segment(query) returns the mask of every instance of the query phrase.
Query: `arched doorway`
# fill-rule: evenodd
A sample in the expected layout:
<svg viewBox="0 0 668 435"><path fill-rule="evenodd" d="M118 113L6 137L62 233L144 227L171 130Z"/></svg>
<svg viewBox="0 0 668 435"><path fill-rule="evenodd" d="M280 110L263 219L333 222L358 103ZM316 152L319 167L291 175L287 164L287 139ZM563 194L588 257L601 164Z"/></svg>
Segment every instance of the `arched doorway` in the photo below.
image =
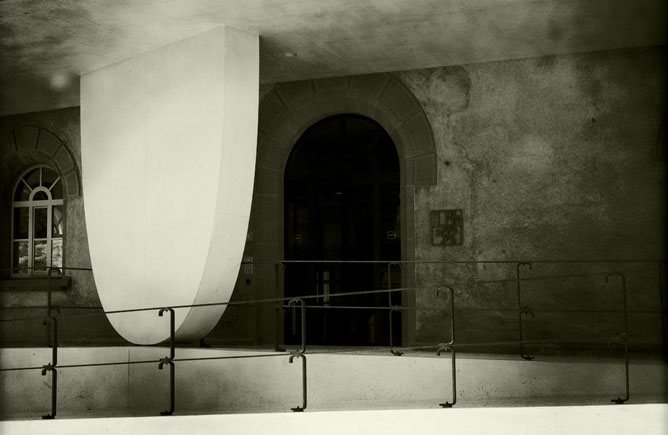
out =
<svg viewBox="0 0 668 435"><path fill-rule="evenodd" d="M435 185L437 181L437 153L431 125L420 103L406 86L397 77L386 73L290 82L276 84L265 90L259 109L257 159L251 224L246 252L254 261L271 263L285 259L285 202L283 185L286 165L295 145L308 128L320 120L337 114L353 113L372 118L389 134L396 148L400 164L401 225L400 241L402 262L410 262L416 259L416 220L415 211L416 189ZM263 304L241 320L237 318L229 322L235 325L244 324L255 333L254 341L260 343L274 343L276 339L284 336L283 324L275 322L275 307L270 304ZM281 298L286 295L284 279L276 279L276 270L272 267L265 270L259 265L252 271L253 295L261 299ZM403 311L402 344L414 345L417 321L414 310ZM410 267L403 267L401 277L401 286L407 288L415 287L415 270ZM415 306L415 291L403 293L403 304L408 307Z"/></svg>
<svg viewBox="0 0 668 435"><path fill-rule="evenodd" d="M400 225L400 165L396 148L388 133L375 121L360 115L343 114L326 118L309 127L295 144L287 163L284 176L284 252L286 260L335 260L339 261L368 260L401 260ZM388 310L359 308L364 307L388 307L388 294L364 294L337 298L336 293L361 291L388 288L387 264L366 263L312 263L308 264L290 264L285 270L285 297L319 294L318 298L306 304L319 307L307 310L307 343L323 345L388 345L390 341L390 317ZM395 315L392 326L393 344L401 344L401 319ZM291 325L285 324L285 343L299 342L300 334L294 334ZM396 286L401 280L395 269L392 279ZM393 296L392 304L400 304L399 294Z"/></svg>

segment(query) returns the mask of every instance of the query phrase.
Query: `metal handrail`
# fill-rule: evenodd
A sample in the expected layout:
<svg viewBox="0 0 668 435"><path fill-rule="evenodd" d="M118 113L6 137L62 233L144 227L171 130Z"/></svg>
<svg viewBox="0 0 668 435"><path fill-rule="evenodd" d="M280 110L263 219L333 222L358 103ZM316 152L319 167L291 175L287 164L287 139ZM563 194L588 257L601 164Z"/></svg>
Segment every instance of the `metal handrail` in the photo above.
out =
<svg viewBox="0 0 668 435"><path fill-rule="evenodd" d="M417 307L405 307L392 304L391 295L397 292L417 291L423 289L407 287L392 288L391 272L388 276L388 289L383 289L348 292L332 293L328 297L342 297L385 293L389 295L389 306L381 307L343 306L329 306L307 305L305 301L320 298L319 294L296 297L272 298L232 302L215 302L200 304L137 308L105 311L98 313L60 314L60 309L52 303L51 290L52 272L64 270L92 270L87 268L49 268L47 274L49 285L47 305L39 308L47 308L47 316L43 323L47 326L47 345L52 348L52 361L42 367L21 367L0 369L0 371L41 370L43 375L50 371L52 378L52 411L42 418L55 418L57 394L57 369L83 367L153 363L157 362L160 370L165 364L170 366L170 410L161 412L162 415L170 415L174 412L175 392L175 362L280 356L285 354L247 355L195 358L176 358L175 351L174 309L225 305L229 306L252 305L266 303L287 302L287 306L281 305L276 308L291 308L293 313L293 333L296 333L296 306L300 305L301 321L301 348L289 352L290 364L296 358L302 359L302 384L303 400L302 405L291 409L297 412L303 411L307 407L306 344L306 310L315 308L324 309L381 309L388 310L392 325L392 313L422 309ZM165 311L170 313L169 356L156 360L61 365L57 364L58 341L57 336L58 318L79 317L148 311L157 310L161 317ZM436 349L437 356L444 352L451 352L453 402L440 403L441 407L452 407L456 402L456 349L469 347L499 345L519 344L521 357L528 360L535 358L525 354L523 348L524 344L546 344L584 342L605 342L610 344L611 340L623 341L625 358L625 380L626 394L624 398L612 399L614 403L624 403L629 400L630 394L629 388L628 307L625 275L617 272L606 274L606 284L614 277L619 278L622 284L623 310L594 310L598 312L624 312L624 333L612 337L572 338L568 340L524 340L523 335L522 315L530 314L534 317L537 310L533 310L522 304L520 283L524 281L520 275L521 265L531 267L530 262L519 262L502 260L472 261L363 261L359 262L348 260L287 260L271 263L277 266L293 263L362 263L387 264L389 268L403 264L480 264L516 264L517 299L518 307L512 311L519 312L519 341L499 341L483 343L455 343L455 292L452 286L435 287L448 289L450 294L451 340L447 343L425 346L406 347L401 350ZM532 263L610 263L659 262L659 286L661 291L663 285L661 266L666 264L661 260L567 260L557 261L539 260ZM12 319L0 319L1 322L44 319L44 317L27 317ZM396 350L390 338L390 352L396 356L404 353ZM316 351L307 353L337 353L332 351L320 352ZM662 312L664 307L662 298Z"/></svg>

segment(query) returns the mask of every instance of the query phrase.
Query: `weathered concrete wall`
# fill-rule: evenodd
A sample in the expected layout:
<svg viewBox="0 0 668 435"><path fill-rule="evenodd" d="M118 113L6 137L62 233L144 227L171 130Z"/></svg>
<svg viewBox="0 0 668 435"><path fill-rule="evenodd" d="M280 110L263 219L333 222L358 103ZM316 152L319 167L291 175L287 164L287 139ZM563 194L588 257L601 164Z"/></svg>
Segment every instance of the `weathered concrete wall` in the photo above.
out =
<svg viewBox="0 0 668 435"><path fill-rule="evenodd" d="M17 129L28 127L32 130L42 129L40 135L47 130L65 144L74 159L78 172L81 168L79 107L4 117L0 118L0 160L3 170L0 195L2 202L0 217L0 232L2 239L0 267L4 270L0 277L3 285L0 291L0 307L44 306L47 300L46 279L34 283L34 287L27 289L20 287L13 288L6 269L10 267L11 195L15 180L13 176L33 165L46 164L62 171L61 164L49 154L41 150L20 150L27 142L14 134ZM64 263L65 267L90 268L90 263L82 197L80 193L66 197L66 207L64 241ZM91 271L68 270L65 274L71 278L69 289L57 289L53 294L53 303L60 306L85 307L100 305ZM121 342L111 328L104 316L87 317L86 328L68 319L61 321L61 339L77 343ZM0 323L0 342L7 344L22 344L28 342L43 342L46 333L39 319L25 322ZM45 315L45 310L14 309L0 311L2 318L32 317ZM81 309L63 309L62 313L82 313ZM20 152L16 158L17 147Z"/></svg>
<svg viewBox="0 0 668 435"><path fill-rule="evenodd" d="M664 259L665 188L664 145L656 142L666 103L666 48L646 48L519 60L401 72L397 74L421 102L429 118L438 147L438 185L415 188L416 260L435 260ZM517 308L516 282L477 285L475 281L514 278L516 265L434 266L418 270L418 285L427 287L453 283L456 288L460 308ZM525 282L523 301L530 307L548 309L617 309L621 307L619 282L612 283L606 294L605 276ZM626 263L622 264L576 264L523 266L522 276L599 273L635 270L627 275L630 310L659 311L660 305L656 265ZM529 335L539 332L553 338L571 331L585 337L598 334L596 330L620 331L621 317L608 313L579 314L550 312L536 314ZM463 312L457 317L461 341L516 339L517 312L493 311L484 314ZM431 246L429 210L462 209L464 214L464 243L460 246ZM644 344L658 345L661 341L660 314L636 313L631 318L631 333ZM432 341L446 337L434 312L418 313L417 341ZM418 306L427 307L442 303L433 290L418 293Z"/></svg>
<svg viewBox="0 0 668 435"><path fill-rule="evenodd" d="M643 48L498 62L392 73L417 97L429 119L437 148L438 184L415 188L414 210L416 260L491 260L653 259L665 257L665 144L657 139L666 104L666 48ZM662 342L657 266L644 263L546 265L533 262L532 269L521 267L522 277L535 278L548 275L588 275L522 282L523 304L535 310L536 319L525 318L525 338L569 339L572 333L584 338L609 335L623 330L623 318L619 313L603 312L576 313L572 310L617 311L622 305L620 282L613 278L606 287L605 277L608 272L626 272L632 345L654 349ZM447 298L433 288L451 284L456 288L458 341L517 340L517 295L514 263L506 264L432 266L417 268L417 284L422 287L416 302L420 308L448 307ZM247 306L230 308L207 339L210 343L253 343L274 319L261 315L262 310ZM78 108L1 118L2 135L23 124L40 125L62 135L79 159L79 131ZM464 242L462 246L431 246L429 210L462 209L464 214ZM80 199L68 206L66 244L68 265L89 264ZM447 312L421 310L416 317L416 341L433 343L449 338L449 318ZM264 297L257 290L259 280L274 280L274 266L242 267L232 300L246 300ZM60 304L98 304L95 288L82 277L73 280L71 292L57 296ZM45 294L1 292L2 298L12 304L43 303ZM250 230L244 259L250 260L263 255ZM272 91L269 85L260 88L260 98ZM33 337L43 339L43 330L37 329ZM560 351L544 345L542 351ZM75 234L81 239L73 246ZM2 330L3 341L9 336Z"/></svg>

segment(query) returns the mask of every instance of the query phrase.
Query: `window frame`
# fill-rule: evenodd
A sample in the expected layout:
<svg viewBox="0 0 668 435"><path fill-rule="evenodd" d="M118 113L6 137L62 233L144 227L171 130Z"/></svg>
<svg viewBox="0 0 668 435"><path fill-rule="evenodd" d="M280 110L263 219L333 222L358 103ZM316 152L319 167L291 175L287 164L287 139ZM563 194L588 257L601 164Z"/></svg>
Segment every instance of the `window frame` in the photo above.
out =
<svg viewBox="0 0 668 435"><path fill-rule="evenodd" d="M63 193L60 198L53 198L52 189L60 182L61 191L64 192L63 179L59 172L48 165L41 164L33 166L22 172L15 183L11 192L10 221L10 277L15 278L47 277L49 268L54 267L62 268L64 263L65 213L65 203ZM28 208L28 238L15 238L15 217L17 208ZM16 253L15 242L28 242L29 255L27 269L22 269L20 265L16 266L14 261ZM35 210L46 208L46 237L35 238ZM46 264L43 269L34 270L35 242L46 242ZM55 206L60 206L62 215L61 223L62 227L61 236L53 237L53 215ZM61 264L54 266L52 257L54 240L61 240ZM30 174L39 168L39 186L32 188L25 178ZM16 200L18 190L25 187L29 188L30 194L28 200L20 201ZM54 173L55 179L50 186L44 186L44 168ZM45 193L48 199L34 199L39 192Z"/></svg>

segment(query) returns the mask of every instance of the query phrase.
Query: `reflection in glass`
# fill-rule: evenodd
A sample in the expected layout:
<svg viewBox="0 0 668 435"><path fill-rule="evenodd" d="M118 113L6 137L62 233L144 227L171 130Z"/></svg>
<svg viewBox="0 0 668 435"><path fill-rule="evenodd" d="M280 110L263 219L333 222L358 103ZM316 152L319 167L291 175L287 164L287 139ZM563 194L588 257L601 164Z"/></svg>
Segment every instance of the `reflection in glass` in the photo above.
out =
<svg viewBox="0 0 668 435"><path fill-rule="evenodd" d="M14 272L23 273L28 272L29 252L28 245L29 245L28 241L20 241L18 242L14 242L13 250L13 268Z"/></svg>
<svg viewBox="0 0 668 435"><path fill-rule="evenodd" d="M63 206L53 206L52 223L52 237L63 237Z"/></svg>
<svg viewBox="0 0 668 435"><path fill-rule="evenodd" d="M40 200L47 200L49 199L47 193L43 191L39 191L33 196L33 200L37 201Z"/></svg>
<svg viewBox="0 0 668 435"><path fill-rule="evenodd" d="M62 267L62 255L63 239L54 239L52 242L51 265L51 266L56 267Z"/></svg>
<svg viewBox="0 0 668 435"><path fill-rule="evenodd" d="M29 207L18 207L14 209L14 224L13 239L27 239L29 236Z"/></svg>
<svg viewBox="0 0 668 435"><path fill-rule="evenodd" d="M47 238L47 207L35 207L34 210L34 231L33 238Z"/></svg>
<svg viewBox="0 0 668 435"><path fill-rule="evenodd" d="M47 241L36 241L34 245L33 268L34 271L41 270L45 270L47 265Z"/></svg>

